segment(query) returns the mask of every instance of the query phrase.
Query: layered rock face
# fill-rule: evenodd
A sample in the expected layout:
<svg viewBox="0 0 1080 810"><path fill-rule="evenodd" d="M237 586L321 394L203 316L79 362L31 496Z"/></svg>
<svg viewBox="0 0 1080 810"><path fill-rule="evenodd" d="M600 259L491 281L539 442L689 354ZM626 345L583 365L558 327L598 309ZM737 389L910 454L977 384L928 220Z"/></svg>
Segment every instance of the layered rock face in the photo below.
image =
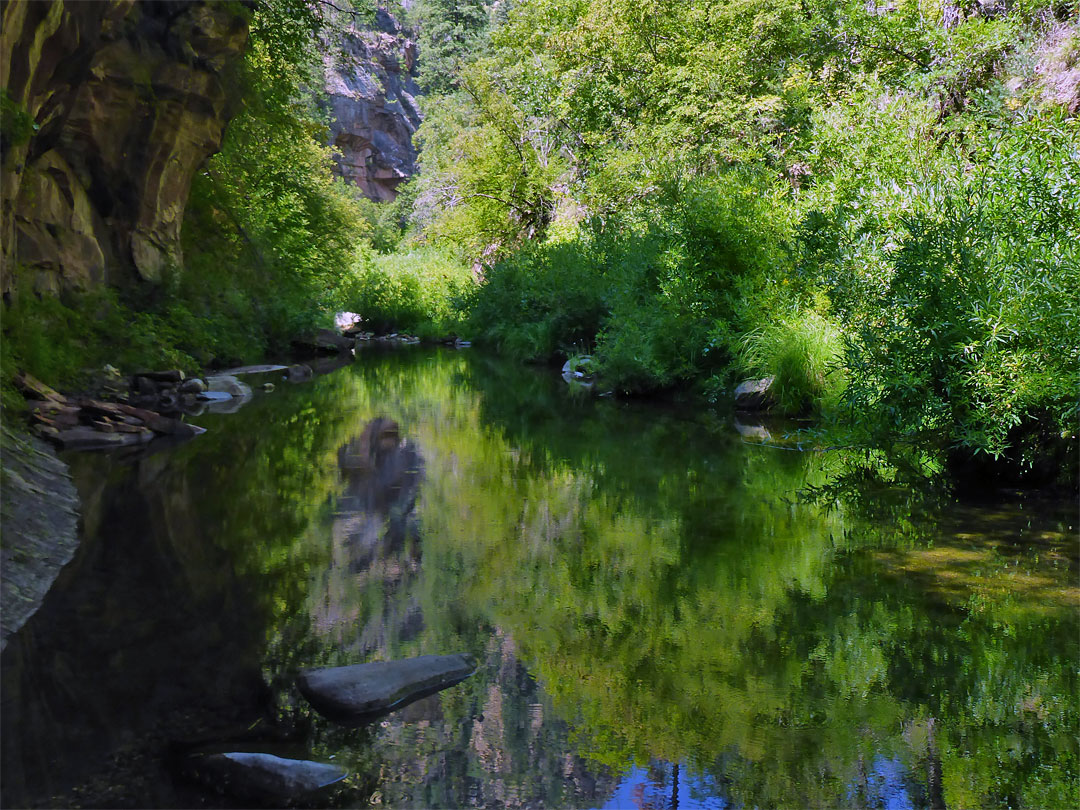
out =
<svg viewBox="0 0 1080 810"><path fill-rule="evenodd" d="M369 199L388 201L396 198L398 186L415 172L416 151L411 138L420 123L421 115L416 99L419 89L415 81L417 45L385 10L379 9L376 18L376 30L366 31L350 28L342 40L339 51L326 57L326 89L332 117L331 131L332 143L342 152L337 161L337 173L348 182L357 185Z"/></svg>
<svg viewBox="0 0 1080 810"><path fill-rule="evenodd" d="M241 5L195 0L54 0L50 2L11 2L3 5L0 84L33 118L37 129L26 143L4 143L0 199L0 239L4 243L0 275L5 293L15 284L14 267L26 268L26 279L39 293L83 288L104 282L116 284L158 280L167 266L180 263L179 235L192 177L204 160L219 148L230 111L227 77L240 58L247 39L247 19Z"/></svg>

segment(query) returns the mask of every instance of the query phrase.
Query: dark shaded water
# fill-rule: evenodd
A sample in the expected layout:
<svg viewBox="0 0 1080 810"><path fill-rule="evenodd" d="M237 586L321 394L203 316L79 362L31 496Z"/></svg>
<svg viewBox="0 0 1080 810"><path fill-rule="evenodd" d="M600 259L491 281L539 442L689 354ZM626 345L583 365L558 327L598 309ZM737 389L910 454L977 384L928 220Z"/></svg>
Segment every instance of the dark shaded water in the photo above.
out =
<svg viewBox="0 0 1080 810"><path fill-rule="evenodd" d="M84 504L86 537L39 612L10 643L2 658L2 805L227 807L231 801L180 777L174 764L194 745L263 751L342 762L355 773L337 793L318 799L339 806L442 807L1071 807L1080 803L1077 694L1080 634L1075 505L1031 502L984 508L936 505L891 480L901 474L884 459L843 452L802 452L745 442L726 414L573 396L557 378L466 351L364 355L353 366L301 386L281 385L235 414L198 417L210 432L181 447L131 457L86 455L71 458ZM364 729L339 729L309 711L292 684L301 667L466 651L482 662L473 678ZM808 490L829 495L805 503Z"/></svg>

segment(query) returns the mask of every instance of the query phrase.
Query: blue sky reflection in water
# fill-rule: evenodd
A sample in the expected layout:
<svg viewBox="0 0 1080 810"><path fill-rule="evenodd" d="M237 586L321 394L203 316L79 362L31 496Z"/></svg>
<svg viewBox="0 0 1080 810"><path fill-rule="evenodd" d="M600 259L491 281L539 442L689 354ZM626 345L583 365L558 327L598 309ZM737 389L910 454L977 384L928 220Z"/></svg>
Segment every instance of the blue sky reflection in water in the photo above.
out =
<svg viewBox="0 0 1080 810"><path fill-rule="evenodd" d="M640 808L644 810L660 810L666 808L683 808L687 810L725 810L730 806L721 796L721 790L712 777L687 774L684 768L676 768L666 763L656 763L647 768L633 766L620 780L613 794L603 806L603 810L622 810L626 808Z"/></svg>
<svg viewBox="0 0 1080 810"><path fill-rule="evenodd" d="M1074 509L1053 502L999 504L992 509L937 501L904 486L902 465L858 454L783 451L744 442L727 414L694 407L574 396L555 375L469 351L362 355L354 364L303 386L282 385L236 414L198 417L210 432L175 450L130 458L82 457L75 469L88 514L85 544L43 607L4 654L4 803L80 794L85 805L191 806L195 788L179 786L162 763L178 739L207 738L238 746L237 729L275 751L339 762L356 772L332 803L357 807L671 807L673 790L679 807L1061 807L1077 804L1077 578ZM312 714L292 686L298 668L461 651L481 661L473 678L360 730L341 729ZM810 486L827 495L826 504L799 500ZM299 729L283 750L272 729Z"/></svg>

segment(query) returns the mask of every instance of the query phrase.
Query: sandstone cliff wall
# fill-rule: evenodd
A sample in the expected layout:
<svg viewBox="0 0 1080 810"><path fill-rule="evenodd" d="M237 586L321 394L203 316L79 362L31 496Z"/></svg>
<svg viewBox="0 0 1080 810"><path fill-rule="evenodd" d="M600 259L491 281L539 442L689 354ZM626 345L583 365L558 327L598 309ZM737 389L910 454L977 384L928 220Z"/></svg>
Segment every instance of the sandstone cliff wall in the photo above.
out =
<svg viewBox="0 0 1080 810"><path fill-rule="evenodd" d="M26 270L18 276L39 291L55 292L103 283L120 284L158 280L166 266L180 263L179 234L192 177L204 160L218 148L230 113L228 79L247 41L247 22L242 6L201 0L54 0L50 2L5 2L0 37L0 85L29 113L37 127L27 143L4 143L0 184L0 285L5 293L14 286L16 265Z"/></svg>
<svg viewBox="0 0 1080 810"><path fill-rule="evenodd" d="M419 89L415 81L417 44L389 13L381 9L376 14L375 30L349 29L340 43L326 58L326 89L332 118L331 131L332 143L342 152L337 161L337 174L356 186L370 199L386 201L396 198L397 187L414 173L417 154L411 138L422 120L416 99Z"/></svg>

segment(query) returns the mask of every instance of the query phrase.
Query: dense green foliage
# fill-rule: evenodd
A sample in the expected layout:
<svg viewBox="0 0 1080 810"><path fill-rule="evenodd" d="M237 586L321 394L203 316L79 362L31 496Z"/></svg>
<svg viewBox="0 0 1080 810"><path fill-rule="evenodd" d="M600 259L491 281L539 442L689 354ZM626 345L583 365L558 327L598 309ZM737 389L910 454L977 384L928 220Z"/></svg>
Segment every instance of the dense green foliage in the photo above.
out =
<svg viewBox="0 0 1080 810"><path fill-rule="evenodd" d="M928 440L972 454L1007 455L1029 466L1052 445L1075 441L1080 368L1079 142L1074 71L1080 50L1073 5L1035 0L994 6L904 1L881 7L843 0L745 2L729 0L692 4L528 0L489 23L489 45L461 67L456 83L426 101L427 117L419 133L422 169L413 218L426 237L485 260L486 283L470 302L476 335L534 360L592 350L610 387L635 392L700 379L714 393L730 387L736 371L777 377L779 405L787 412L825 411L883 441Z"/></svg>
<svg viewBox="0 0 1080 810"><path fill-rule="evenodd" d="M370 265L357 275L357 291L350 300L351 307L364 316L365 326L383 334L398 329L426 338L446 337L460 332L461 308L455 305L466 296L474 285L471 271L459 261L431 247L417 247L410 250L376 256Z"/></svg>
<svg viewBox="0 0 1080 810"><path fill-rule="evenodd" d="M488 32L489 10L481 0L417 0L403 5L401 16L418 32L423 56L420 71L420 87L427 94L442 94L452 89L463 63L486 47L486 36Z"/></svg>
<svg viewBox="0 0 1080 810"><path fill-rule="evenodd" d="M184 233L187 265L176 280L177 294L201 317L208 317L217 331L201 336L200 345L249 357L286 348L290 339L316 326L326 326L334 311L344 308L356 288L354 274L368 262L364 238L368 229L348 190L331 176L331 151L324 145L326 126L309 88L320 84L322 64L313 40L328 24L307 5L283 3L255 15L245 67L244 109L230 124L221 152L213 157L193 185ZM306 20L293 5L313 15ZM220 272L223 261L230 267L227 275Z"/></svg>

